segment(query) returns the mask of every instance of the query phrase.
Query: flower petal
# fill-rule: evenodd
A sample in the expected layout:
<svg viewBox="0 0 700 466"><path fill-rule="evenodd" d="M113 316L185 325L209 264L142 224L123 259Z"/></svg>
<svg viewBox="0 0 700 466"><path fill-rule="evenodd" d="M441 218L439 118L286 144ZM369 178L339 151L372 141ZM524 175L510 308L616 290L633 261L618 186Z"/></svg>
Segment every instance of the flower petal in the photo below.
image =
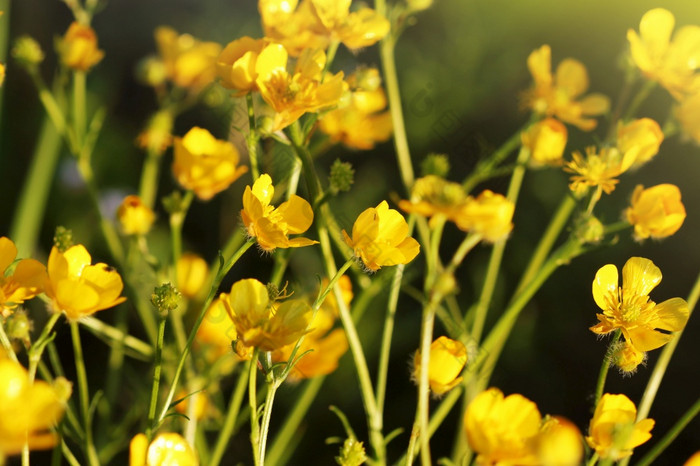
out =
<svg viewBox="0 0 700 466"><path fill-rule="evenodd" d="M297 234L305 232L312 224L314 216L311 206L306 200L296 195L292 195L289 200L281 204L276 210L287 224L289 234Z"/></svg>
<svg viewBox="0 0 700 466"><path fill-rule="evenodd" d="M556 87L565 91L568 96L572 98L576 97L583 93L588 88L589 84L587 72L585 66L577 60L569 58L562 61L557 67L555 77Z"/></svg>
<svg viewBox="0 0 700 466"><path fill-rule="evenodd" d="M617 297L618 286L618 271L616 266L612 264L607 264L599 269L597 272L592 285L593 298L600 309L607 310L609 307L608 297L612 294L612 296Z"/></svg>
<svg viewBox="0 0 700 466"><path fill-rule="evenodd" d="M672 332L677 332L683 330L689 318L689 307L687 302L680 298L671 298L655 306L654 311L656 315L655 319L648 323L655 328Z"/></svg>
<svg viewBox="0 0 700 466"><path fill-rule="evenodd" d="M641 37L652 57L660 57L667 49L669 45L671 35L675 25L675 19L673 14L668 10L661 8L655 8L645 13L640 22L640 33Z"/></svg>
<svg viewBox="0 0 700 466"><path fill-rule="evenodd" d="M630 294L634 296L647 296L653 288L655 288L662 279L662 275L660 270L651 260L640 257L632 257L625 264L622 271L623 279L622 277L623 296L629 296Z"/></svg>

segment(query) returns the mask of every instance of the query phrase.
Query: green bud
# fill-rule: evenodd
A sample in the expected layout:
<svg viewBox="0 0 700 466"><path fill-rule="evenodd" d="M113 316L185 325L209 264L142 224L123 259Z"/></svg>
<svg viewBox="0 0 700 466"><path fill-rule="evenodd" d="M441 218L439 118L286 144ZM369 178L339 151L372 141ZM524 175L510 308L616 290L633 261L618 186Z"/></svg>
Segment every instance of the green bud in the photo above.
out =
<svg viewBox="0 0 700 466"><path fill-rule="evenodd" d="M422 176L435 175L444 178L447 176L450 170L450 164L447 155L441 154L431 153L421 162L421 170Z"/></svg>
<svg viewBox="0 0 700 466"><path fill-rule="evenodd" d="M53 382L52 385L55 391L57 398L63 402L66 402L70 397L72 393L72 383L63 377L56 377Z"/></svg>
<svg viewBox="0 0 700 466"><path fill-rule="evenodd" d="M135 76L138 81L145 85L155 87L164 83L167 78L167 71L163 62L163 61L155 57L146 57L139 61L136 68Z"/></svg>
<svg viewBox="0 0 700 466"><path fill-rule="evenodd" d="M337 158L331 167L330 174L330 181L331 189L337 192L340 191L349 191L354 181L354 170L351 164L346 162L342 162Z"/></svg>
<svg viewBox="0 0 700 466"><path fill-rule="evenodd" d="M163 205L166 211L170 214L176 214L182 212L183 208L183 199L182 195L180 191L174 191L162 200Z"/></svg>
<svg viewBox="0 0 700 466"><path fill-rule="evenodd" d="M575 231L577 236L582 243L598 243L604 238L604 226L597 218L591 215L586 216L581 216L576 223Z"/></svg>
<svg viewBox="0 0 700 466"><path fill-rule="evenodd" d="M442 273L436 280L432 291L435 295L439 293L439 296L447 296L454 293L457 289L457 283L454 277L454 275L446 273Z"/></svg>
<svg viewBox="0 0 700 466"><path fill-rule="evenodd" d="M170 283L166 283L154 288L154 291L151 297L151 301L153 305L163 317L167 316L169 312L177 308L182 294Z"/></svg>
<svg viewBox="0 0 700 466"><path fill-rule="evenodd" d="M33 327L33 323L24 310L16 310L11 316L7 318L7 333L10 339L15 339L30 342L30 333Z"/></svg>
<svg viewBox="0 0 700 466"><path fill-rule="evenodd" d="M342 466L359 466L366 462L367 458L363 444L363 443L354 438L347 438L340 450L340 455L335 458L337 463Z"/></svg>
<svg viewBox="0 0 700 466"><path fill-rule="evenodd" d="M15 40L11 53L14 58L22 65L28 67L34 67L41 63L44 59L44 54L38 42L30 36L21 36Z"/></svg>
<svg viewBox="0 0 700 466"><path fill-rule="evenodd" d="M74 245L72 230L66 228L62 226L58 226L55 231L54 237L53 238L54 246L62 253Z"/></svg>

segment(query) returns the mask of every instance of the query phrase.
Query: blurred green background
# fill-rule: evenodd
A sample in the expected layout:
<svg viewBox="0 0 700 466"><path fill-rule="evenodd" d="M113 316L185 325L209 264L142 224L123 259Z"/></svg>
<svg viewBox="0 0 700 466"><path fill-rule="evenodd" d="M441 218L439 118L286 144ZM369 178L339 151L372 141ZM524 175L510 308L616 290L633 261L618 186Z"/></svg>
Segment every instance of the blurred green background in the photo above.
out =
<svg viewBox="0 0 700 466"><path fill-rule="evenodd" d="M660 4L650 1L438 0L402 36L396 50L409 141L416 166L429 151L449 154L453 180L462 180L479 158L491 152L523 125L527 118L519 99L531 81L525 62L529 53L543 44L551 44L553 67L565 57L579 58L588 68L592 91L605 93L615 102L623 82L622 60L627 49L626 30L637 27L643 12ZM650 258L661 268L665 279L651 294L656 301L688 294L700 269L700 191L697 180L700 170L700 147L677 136L665 141L657 158L636 172L623 176L616 190L600 202L600 218L610 224L619 218L636 184L675 183L681 188L688 216L680 232L664 241L634 242L628 232L620 233L618 245L593 252L558 270L522 314L491 382L507 393L519 392L537 403L541 412L567 416L586 432L597 371L607 345L587 329L597 321L589 286L597 269L608 262L620 267L633 254ZM108 116L95 153L96 174L108 205L136 191L144 153L133 142L157 104L151 90L135 82L134 69L140 59L155 52L153 29L162 24L223 45L243 35L262 35L255 1L211 0L110 0L92 22L106 57L89 75L90 99L107 106ZM43 118L43 110L27 74L8 58L0 135L0 233L7 234ZM491 316L495 319L513 289L534 245L567 188L567 177L558 169L527 173ZM290 464L331 464L338 447L322 445L325 437L342 434L342 427L325 407L333 402L348 415L360 437L364 437L364 420L349 354L338 372L329 378L304 427L305 435ZM370 152L354 152L336 147L318 163L327 167L336 157L352 163L357 170L354 189L332 201L344 228L350 228L357 213L394 193L403 198L392 145L386 142ZM46 258L56 225L70 227L98 260L110 261L85 192L66 153L54 179L37 257ZM653 440L666 431L696 399L700 390L698 319L692 317L649 416L657 420ZM400 427L411 430L416 389L410 381L409 362L417 346L421 307L406 295L400 303L391 371L385 433ZM247 176L209 203L195 202L185 227L186 247L211 259L239 219L240 193L251 177ZM56 64L52 48L54 39L65 32L72 18L64 3L54 0L15 0L0 21L9 26L10 39L28 33L41 43L48 56L40 69L49 82ZM473 252L459 272L460 301L466 309L478 295L490 248L484 245ZM227 112L201 105L178 118L174 134L183 135L193 124L205 127L221 138L228 134ZM606 391L626 394L637 403L659 352L655 351L634 376L627 379L611 370ZM696 418L657 464L679 464L700 447L700 423ZM383 304L380 298L365 315L360 327L368 353L375 354L380 335ZM298 251L289 278L309 288L320 268L313 252ZM250 251L223 286L240 277L267 278L271 260ZM665 122L671 110L671 98L663 89L656 89L638 113ZM676 16L677 25L700 24L700 6L693 0L662 2ZM358 62L379 65L379 56L373 47L354 56L341 48L334 69L351 72ZM459 420L451 417L434 439L434 456L447 455ZM610 122L603 120L594 136L570 128L569 150L582 149L604 135ZM299 386L283 388L274 410L272 432L296 396ZM225 464L251 463L247 435L239 435ZM176 186L169 172L170 153L165 156L160 195L169 194ZM445 258L461 239L461 233L448 225L443 246ZM409 442L406 431L390 444L390 458L397 458ZM505 193L506 178L491 181L484 186ZM104 347L97 339L85 338L99 356ZM134 363L134 370L146 374L149 366ZM167 214L160 208L161 227L164 233ZM109 321L108 310L99 317Z"/></svg>

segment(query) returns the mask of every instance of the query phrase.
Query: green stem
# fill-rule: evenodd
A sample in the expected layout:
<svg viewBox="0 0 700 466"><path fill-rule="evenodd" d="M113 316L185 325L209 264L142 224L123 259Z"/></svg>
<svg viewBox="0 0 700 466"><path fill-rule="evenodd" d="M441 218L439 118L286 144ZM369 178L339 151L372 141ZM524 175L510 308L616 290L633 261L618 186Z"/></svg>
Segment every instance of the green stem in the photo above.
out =
<svg viewBox="0 0 700 466"><path fill-rule="evenodd" d="M7 356L14 362L19 362L13 348L10 340L4 329L4 319L0 318L0 342L4 349Z"/></svg>
<svg viewBox="0 0 700 466"><path fill-rule="evenodd" d="M621 336L620 330L616 330L612 340L609 345L603 358L597 382L593 406L594 410L603 395L605 383L614 352L617 344Z"/></svg>
<svg viewBox="0 0 700 466"><path fill-rule="evenodd" d="M154 207L158 186L158 181L160 169L160 162L162 154L157 150L149 146L143 165L140 181L139 190L139 197L143 203L143 204L152 209Z"/></svg>
<svg viewBox="0 0 700 466"><path fill-rule="evenodd" d="M250 437L252 446L255 466L262 466L260 459L260 425L258 421L257 391L258 349L255 348L252 355L248 380L248 395L250 411L251 431Z"/></svg>
<svg viewBox="0 0 700 466"><path fill-rule="evenodd" d="M258 161L257 145L259 136L256 129L255 112L252 94L250 92L246 94L246 99L249 127L249 131L245 138L249 154L252 176L254 182L260 175Z"/></svg>
<svg viewBox="0 0 700 466"><path fill-rule="evenodd" d="M75 360L76 370L76 374L78 382L80 401L81 415L83 421L85 436L85 450L87 462L92 466L96 466L100 464L93 441L92 424L90 409L90 402L87 375L85 367L80 336L79 325L77 321L72 321L70 324Z"/></svg>
<svg viewBox="0 0 700 466"><path fill-rule="evenodd" d="M17 248L19 257L32 257L41 227L49 194L60 153L61 139L55 127L50 118L46 117L43 121L26 180L22 188L14 215L9 235L14 241Z"/></svg>
<svg viewBox="0 0 700 466"><path fill-rule="evenodd" d="M29 365L28 370L30 382L33 382L36 372L37 365L41 359L45 346L54 338L50 335L61 314L57 312L53 313L45 325L40 335L31 346L28 352L29 360Z"/></svg>
<svg viewBox="0 0 700 466"><path fill-rule="evenodd" d="M203 304L200 313L191 330L184 348L179 358L176 370L170 385L170 389L166 398L165 403L155 423L160 424L165 417L173 400L185 362L191 350L193 341L210 305L213 301L219 286L224 277L242 255L246 251L255 243L252 239L244 243L232 257L221 266L213 282L208 295Z"/></svg>
<svg viewBox="0 0 700 466"><path fill-rule="evenodd" d="M173 273L173 280L177 285L177 279L175 270L182 254L182 228L188 211L194 197L194 192L188 189L185 193L180 204L180 208L175 212L171 213L170 218L172 255Z"/></svg>
<svg viewBox="0 0 700 466"><path fill-rule="evenodd" d="M272 409L276 392L284 379L283 378L278 380L273 379L268 384L268 388L264 405L260 433L259 460L259 464L264 465L265 461L266 448Z"/></svg>
<svg viewBox="0 0 700 466"><path fill-rule="evenodd" d="M418 433L421 448L420 452L422 466L429 466L432 464L429 444L428 428L429 422L429 397L430 393L429 380L429 374L430 352L433 334L435 310L442 298L441 293L434 293L428 305L423 313L420 350L421 354L421 363L418 388L418 403L415 423L413 431Z"/></svg>
<svg viewBox="0 0 700 466"><path fill-rule="evenodd" d="M112 342L120 342L126 347L138 354L142 359L147 360L153 356L153 351L152 347L143 341L126 333L122 330L116 327L111 326L100 320L92 316L81 318L80 323L89 330L99 337L104 338Z"/></svg>
<svg viewBox="0 0 700 466"><path fill-rule="evenodd" d="M155 350L154 370L153 374L151 395L148 414L148 421L146 431L146 436L148 437L149 443L152 439L152 435L154 428L154 423L158 399L160 381L161 377L162 363L162 352L164 339L165 327L167 320L165 316L161 316L159 322L157 340Z"/></svg>
<svg viewBox="0 0 700 466"><path fill-rule="evenodd" d="M665 436L658 441L655 445L635 466L646 466L652 464L655 459L673 442L680 433L700 412L700 397L695 402L666 434Z"/></svg>
<svg viewBox="0 0 700 466"><path fill-rule="evenodd" d="M594 453L587 464L585 465L588 466L595 466L595 465L598 461L599 457L597 453Z"/></svg>
<svg viewBox="0 0 700 466"><path fill-rule="evenodd" d="M232 394L225 420L221 429L213 452L208 463L212 466L218 466L226 450L229 441L233 433L240 409L243 398L246 390L248 379L247 375L251 372L252 359L246 363L246 366L239 376L237 384ZM269 464L276 464L274 461Z"/></svg>
<svg viewBox="0 0 700 466"><path fill-rule="evenodd" d="M384 413L384 405L385 401L391 344L396 314L405 265L401 264L396 266L393 279L390 288L387 307L387 312L384 323L384 327L380 350L376 389L377 410Z"/></svg>
<svg viewBox="0 0 700 466"><path fill-rule="evenodd" d="M651 92L656 86L656 82L651 80L646 80L643 86L634 98L630 104L622 119L627 120L631 119L636 113L641 104L645 101Z"/></svg>
<svg viewBox="0 0 700 466"><path fill-rule="evenodd" d="M84 138L86 126L86 74L84 71L76 70L73 73L73 124L76 137L77 147L82 148L84 142Z"/></svg>

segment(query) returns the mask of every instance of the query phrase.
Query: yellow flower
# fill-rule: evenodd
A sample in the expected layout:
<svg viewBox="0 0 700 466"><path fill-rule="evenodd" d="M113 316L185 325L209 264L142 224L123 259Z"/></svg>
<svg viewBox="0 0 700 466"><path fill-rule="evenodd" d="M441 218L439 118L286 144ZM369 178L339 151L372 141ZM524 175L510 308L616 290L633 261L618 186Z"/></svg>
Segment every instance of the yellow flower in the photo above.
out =
<svg viewBox="0 0 700 466"><path fill-rule="evenodd" d="M585 66L578 61L570 58L563 60L558 66L553 77L551 71L551 50L548 45L544 45L538 49L532 52L528 58L527 63L534 80L534 87L525 93L525 104L536 113L555 117L567 123L572 124L585 131L589 131L595 128L597 124L596 120L588 117L600 115L606 113L609 108L609 98L600 94L590 94L579 101L575 100L587 90L589 85L587 72Z"/></svg>
<svg viewBox="0 0 700 466"><path fill-rule="evenodd" d="M6 73L6 68L4 64L0 63L0 85L1 87L4 82Z"/></svg>
<svg viewBox="0 0 700 466"><path fill-rule="evenodd" d="M191 299L195 298L203 289L209 274L209 270L207 262L200 256L189 252L182 254L176 265L177 287L184 297Z"/></svg>
<svg viewBox="0 0 700 466"><path fill-rule="evenodd" d="M175 410L182 415L188 416L189 406L191 402L195 402L194 409L194 418L201 420L209 414L210 403L206 391L203 390L192 394L182 388L175 396L175 400L183 400L175 405Z"/></svg>
<svg viewBox="0 0 700 466"><path fill-rule="evenodd" d="M246 166L239 166L239 154L234 145L229 142L216 139L205 129L194 127L182 138L176 137L174 141L174 159L172 168L174 176L183 187L193 191L201 200L207 200L225 189L248 170Z"/></svg>
<svg viewBox="0 0 700 466"><path fill-rule="evenodd" d="M355 257L359 257L370 271L377 271L383 266L406 264L415 258L419 251L420 247L417 241L408 235L408 226L402 215L397 210L389 209L387 201L383 201L375 208L369 208L360 214L353 225L352 238L342 229L342 234L347 245L353 249Z"/></svg>
<svg viewBox="0 0 700 466"><path fill-rule="evenodd" d="M599 269L593 282L592 289L594 300L603 312L596 315L600 323L590 328L592 332L603 335L620 328L626 341L638 351L645 352L661 347L673 338L673 333L683 329L689 317L689 310L687 302L680 298L673 298L658 304L650 300L648 294L661 281L662 273L648 258L632 257L626 262L622 272L622 287L618 287L618 271L615 265L608 264Z"/></svg>
<svg viewBox="0 0 700 466"><path fill-rule="evenodd" d="M588 445L595 450L601 459L611 459L616 461L631 455L634 448L646 442L651 436L650 432L655 423L653 419L644 419L636 423L637 410L633 402L623 394L614 395L606 393L601 397L589 426L589 434L586 438Z"/></svg>
<svg viewBox="0 0 700 466"><path fill-rule="evenodd" d="M700 66L700 27L696 25L685 26L679 29L671 41L671 37L675 24L675 19L672 13L662 8L656 8L644 13L640 23L640 34L630 28L627 34L632 60L647 78L658 82L670 92L676 99L680 99L683 95L697 92L700 88L700 74L696 73Z"/></svg>
<svg viewBox="0 0 700 466"><path fill-rule="evenodd" d="M618 181L617 177L629 169L635 161L635 151L621 153L617 148L611 147L602 148L598 154L595 146L586 147L586 158L578 150L572 153L573 160L565 165L564 171L575 174L570 178L569 188L578 196L584 195L589 187L598 187L596 196L600 196L600 191L610 194L615 188Z"/></svg>
<svg viewBox="0 0 700 466"><path fill-rule="evenodd" d="M690 97L683 99L675 111L675 115L680 124L684 134L689 137L695 140L696 143L700 144L700 91Z"/></svg>
<svg viewBox="0 0 700 466"><path fill-rule="evenodd" d="M514 204L501 194L494 193L489 190L485 190L475 198L469 197L460 211L456 219L457 227L464 231L467 231L479 234L488 242L495 242L506 238L513 227L512 220L515 208Z"/></svg>
<svg viewBox="0 0 700 466"><path fill-rule="evenodd" d="M304 233L313 223L314 214L309 203L299 196L295 195L275 209L270 203L274 194L274 188L269 174L263 174L255 182L252 188L247 186L243 196L243 208L241 212L243 221L249 236L256 238L259 246L266 251L272 251L277 248L301 247L316 244L316 241L301 237L289 239L287 235Z"/></svg>
<svg viewBox="0 0 700 466"><path fill-rule="evenodd" d="M583 454L583 439L580 430L572 423L564 418L556 416L551 417L547 416L540 429L537 442L537 455L539 463L543 466L576 466L580 465Z"/></svg>
<svg viewBox="0 0 700 466"><path fill-rule="evenodd" d="M628 342L624 342L614 353L612 359L614 364L619 368L622 373L630 375L634 373L639 365L645 362L647 355L646 353L638 350Z"/></svg>
<svg viewBox="0 0 700 466"><path fill-rule="evenodd" d="M14 267L13 271L11 267L15 260L17 253L17 249L13 241L6 237L0 237L0 316L8 316L17 306L43 292L45 284L48 278L45 266L34 259L21 259Z"/></svg>
<svg viewBox="0 0 700 466"><path fill-rule="evenodd" d="M130 453L129 466L169 466L173 465L182 466L196 466L200 463L196 454L192 448L182 436L176 433L160 433L149 445L147 437L143 434L139 433L130 441Z"/></svg>
<svg viewBox="0 0 700 466"><path fill-rule="evenodd" d="M217 73L221 80L221 84L226 88L239 90L241 94L257 90L256 80L259 71L268 72L274 69L285 69L287 61L287 52L282 44L269 43L264 39L255 39L245 36L228 44L220 54L217 60Z"/></svg>
<svg viewBox="0 0 700 466"><path fill-rule="evenodd" d="M627 124L619 123L617 133L617 149L627 157L633 157L634 161L632 168L638 167L652 159L658 152L660 146L664 139L664 135L658 123L652 119L648 118L644 118L631 121Z"/></svg>
<svg viewBox="0 0 700 466"><path fill-rule="evenodd" d="M168 79L178 86L198 92L212 82L216 75L216 60L221 50L221 46L213 42L202 42L187 34L180 35L172 28L165 26L156 28L155 35L157 47L165 68Z"/></svg>
<svg viewBox="0 0 700 466"><path fill-rule="evenodd" d="M162 154L172 143L172 130L174 122L174 116L172 112L166 110L162 110L155 113L149 121L147 126L137 137L136 142L138 146L149 151L155 152L157 154Z"/></svg>
<svg viewBox="0 0 700 466"><path fill-rule="evenodd" d="M461 342L442 336L432 342L430 349L428 375L430 390L436 395L441 395L449 391L459 384L462 380L461 373L467 361L467 351L465 346ZM414 367L413 376L415 380L419 380L421 368L421 354L419 349L414 356Z"/></svg>
<svg viewBox="0 0 700 466"><path fill-rule="evenodd" d="M10 359L0 352L0 461L6 455L14 455L20 453L26 440L31 450L38 450L51 448L58 442L58 436L49 430L62 419L67 399L70 397L71 388L70 383L62 377L57 378L52 385L43 381L37 380L31 383L27 371L18 363Z"/></svg>
<svg viewBox="0 0 700 466"><path fill-rule="evenodd" d="M442 178L435 175L429 175L416 180L411 190L411 200L401 200L398 205L403 210L408 213L414 213L426 217L431 217L431 227L435 226L436 219L442 216L451 221L456 222L468 198L462 187L459 183L450 182Z"/></svg>
<svg viewBox="0 0 700 466"><path fill-rule="evenodd" d="M48 281L45 292L52 301L53 307L56 312L65 312L68 319L75 320L101 310L114 307L127 299L120 296L123 288L123 283L118 271L103 263L91 265L91 256L83 245L74 245L62 253L54 246L49 256L48 267Z"/></svg>
<svg viewBox="0 0 700 466"><path fill-rule="evenodd" d="M379 74L376 68L360 70L347 77L347 82L352 89L348 99L342 98L344 105L340 105L337 109L325 113L320 121L319 128L328 135L333 142L340 142L348 147L363 150L372 149L376 143L388 140L393 131L393 127L390 112L384 110L387 103L384 91L381 87Z"/></svg>
<svg viewBox="0 0 700 466"><path fill-rule="evenodd" d="M272 131L277 131L286 127L301 117L306 112L316 112L331 107L337 104L347 86L343 79L343 71L322 80L323 72L326 61L326 54L321 50L305 49L297 61L294 73L290 75L285 69L270 61L266 63L265 69L257 67L258 77L256 82L262 97L269 106L276 112L273 123Z"/></svg>
<svg viewBox="0 0 700 466"><path fill-rule="evenodd" d="M235 326L239 339L247 346L256 347L263 351L273 351L294 342L307 332L307 328L312 314L312 309L304 300L292 299L280 303L270 300L266 286L255 279L244 279L234 283L229 294L221 293L221 299L228 314Z"/></svg>
<svg viewBox="0 0 700 466"><path fill-rule="evenodd" d="M124 198L117 211L117 216L119 220L123 233L127 235L143 235L149 232L155 219L155 214L148 206L144 205L139 197L135 195L129 195Z"/></svg>
<svg viewBox="0 0 700 466"><path fill-rule="evenodd" d="M551 166L560 166L563 162L562 157L567 143L568 133L565 125L559 121L553 118L545 118L531 127L527 132L522 133L521 137L523 146L530 150L530 164L535 167L550 165Z"/></svg>
<svg viewBox="0 0 700 466"><path fill-rule="evenodd" d="M469 405L465 413L464 425L468 441L472 450L477 453L477 465L532 465L539 464L535 452L536 441L540 430L541 416L536 404L519 394L513 394L504 398L503 393L496 388L491 388L476 396Z"/></svg>
<svg viewBox="0 0 700 466"><path fill-rule="evenodd" d="M241 359L246 360L252 356L252 348L246 346L239 342L235 326L229 317L221 297L217 297L210 306L196 334L195 340L205 360L211 363L234 353ZM224 363L224 367L231 367L235 361L229 361ZM221 372L228 372L223 367Z"/></svg>
<svg viewBox="0 0 700 466"><path fill-rule="evenodd" d="M664 238L673 234L682 226L686 216L685 208L681 200L681 194L679 188L672 184L663 184L644 189L643 185L638 185L634 190L630 207L625 210L625 217L634 227L634 236L638 241L650 237L657 239Z"/></svg>
<svg viewBox="0 0 700 466"><path fill-rule="evenodd" d="M685 462L683 466L700 466L700 451L699 451L694 454Z"/></svg>
<svg viewBox="0 0 700 466"><path fill-rule="evenodd" d="M63 37L58 42L58 51L63 65L74 70L87 71L100 61L104 57L104 52L98 49L97 41L97 37L94 30L90 27L73 21Z"/></svg>

